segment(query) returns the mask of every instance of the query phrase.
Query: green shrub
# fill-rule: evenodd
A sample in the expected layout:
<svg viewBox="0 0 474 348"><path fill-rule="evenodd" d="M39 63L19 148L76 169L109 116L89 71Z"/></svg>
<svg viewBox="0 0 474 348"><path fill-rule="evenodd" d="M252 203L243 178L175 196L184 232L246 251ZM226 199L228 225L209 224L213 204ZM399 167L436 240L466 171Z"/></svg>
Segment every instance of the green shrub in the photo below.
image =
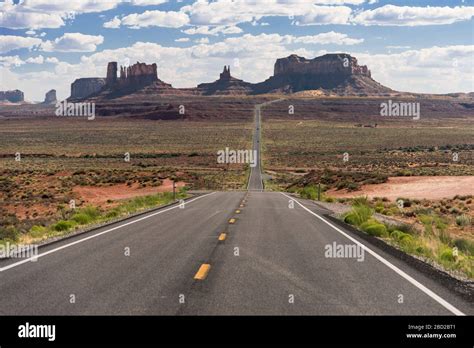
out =
<svg viewBox="0 0 474 348"><path fill-rule="evenodd" d="M474 256L474 242L470 241L466 239L461 238L459 239L454 240L454 245L461 251L469 255Z"/></svg>
<svg viewBox="0 0 474 348"><path fill-rule="evenodd" d="M90 216L84 213L77 213L79 214L75 214L72 218L72 220L79 224L84 225L91 223L93 220Z"/></svg>
<svg viewBox="0 0 474 348"><path fill-rule="evenodd" d="M91 206L87 206L87 207L81 209L79 212L88 216L93 220L97 219L101 215L100 210L96 207Z"/></svg>
<svg viewBox="0 0 474 348"><path fill-rule="evenodd" d="M378 237L384 237L388 236L388 234L387 229L385 225L371 220L370 220L360 225L361 229L370 235Z"/></svg>
<svg viewBox="0 0 474 348"><path fill-rule="evenodd" d="M57 224L52 225L53 230L58 231L66 231L73 228L75 225L75 223L73 221L61 220L56 223Z"/></svg>
<svg viewBox="0 0 474 348"><path fill-rule="evenodd" d="M471 220L469 216L464 214L456 217L456 224L459 226L463 227L468 226L471 224Z"/></svg>
<svg viewBox="0 0 474 348"><path fill-rule="evenodd" d="M454 262L455 260L455 258L453 254L453 250L450 248L443 248L439 254L439 258L441 261L450 262Z"/></svg>
<svg viewBox="0 0 474 348"><path fill-rule="evenodd" d="M33 225L35 226L32 226L29 232L30 236L34 238L39 238L43 236L47 230L46 227L37 225Z"/></svg>
<svg viewBox="0 0 474 348"><path fill-rule="evenodd" d="M396 225L398 230L411 235L416 235L417 233L417 232L413 225L405 224Z"/></svg>
<svg viewBox="0 0 474 348"><path fill-rule="evenodd" d="M317 189L313 186L305 186L300 192L301 197L304 198L313 200L317 199Z"/></svg>
<svg viewBox="0 0 474 348"><path fill-rule="evenodd" d="M344 219L344 221L352 225L358 226L365 222L373 215L373 211L372 210L369 206L365 205L355 205L349 212L345 214Z"/></svg>
<svg viewBox="0 0 474 348"><path fill-rule="evenodd" d="M10 226L10 227L3 228L5 227L0 227L0 240L6 240L17 241L20 233L15 228Z"/></svg>
<svg viewBox="0 0 474 348"><path fill-rule="evenodd" d="M106 217L107 218L115 218L121 215L122 213L122 211L117 207L107 212Z"/></svg>
<svg viewBox="0 0 474 348"><path fill-rule="evenodd" d="M390 233L390 235L391 238L396 240L399 241L412 239L414 238L410 235L401 231L397 230L394 231Z"/></svg>
<svg viewBox="0 0 474 348"><path fill-rule="evenodd" d="M352 182L347 184L347 190L350 191L355 191L359 189L360 187L360 185L356 183Z"/></svg>
<svg viewBox="0 0 474 348"><path fill-rule="evenodd" d="M367 196L361 196L353 198L352 203L353 206L361 206L359 205L367 206L369 205L369 201Z"/></svg>

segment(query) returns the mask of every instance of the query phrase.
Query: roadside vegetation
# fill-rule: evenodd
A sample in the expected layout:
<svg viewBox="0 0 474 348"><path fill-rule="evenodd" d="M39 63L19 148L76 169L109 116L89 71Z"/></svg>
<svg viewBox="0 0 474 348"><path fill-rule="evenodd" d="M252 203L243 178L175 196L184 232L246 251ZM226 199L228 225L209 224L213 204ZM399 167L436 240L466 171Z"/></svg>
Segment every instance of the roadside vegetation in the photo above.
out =
<svg viewBox="0 0 474 348"><path fill-rule="evenodd" d="M320 201L328 203L340 203L346 212L338 214L343 221L372 236L379 238L391 245L409 254L420 258L429 263L434 263L444 269L455 273L459 276L470 279L474 279L474 220L473 216L474 206L474 197L469 195L463 196L458 195L452 198L436 201L399 198L394 202L384 198L376 198L370 199L366 197L344 198L335 199L325 193L327 186L321 185ZM318 200L318 185L309 185L304 187L292 187L286 191L296 194L302 198L313 200Z"/></svg>
<svg viewBox="0 0 474 348"><path fill-rule="evenodd" d="M22 233L13 226L0 226L0 243L20 244L35 243L51 238L66 235L80 229L107 222L133 214L148 209L168 204L173 202L173 193L169 192L165 192L152 195L138 197L120 202L114 207L110 209L102 209L98 207L90 205L77 209L72 209L63 204L58 207L62 215L62 219L53 223L42 225L33 225L29 230ZM188 196L185 189L181 189L176 195L176 199L182 199Z"/></svg>
<svg viewBox="0 0 474 348"><path fill-rule="evenodd" d="M428 261L434 262L448 270L458 272L470 279L474 278L474 244L472 230L472 219L466 212L462 212L464 204L458 202L472 202L472 196L459 196L451 200L451 209L448 214L442 214L445 208L435 204L431 205L427 202L413 201L406 199L398 199L398 205L378 198L370 201L365 197L360 197L350 200L353 208L342 216L343 220L370 235L380 238L409 254L418 256ZM406 223L402 222L398 223L391 220L384 220L375 215L375 212L389 216L409 217ZM453 205L460 208L453 208Z"/></svg>

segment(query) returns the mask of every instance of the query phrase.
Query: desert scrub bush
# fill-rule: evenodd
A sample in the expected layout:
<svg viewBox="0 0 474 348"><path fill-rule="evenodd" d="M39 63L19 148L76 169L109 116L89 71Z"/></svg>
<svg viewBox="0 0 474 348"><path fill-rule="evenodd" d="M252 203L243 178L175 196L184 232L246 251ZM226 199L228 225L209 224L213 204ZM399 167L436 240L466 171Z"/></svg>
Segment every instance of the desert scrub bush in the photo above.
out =
<svg viewBox="0 0 474 348"><path fill-rule="evenodd" d="M471 218L467 215L466 214L462 214L462 215L457 216L455 222L456 220L456 225L457 225L461 227L469 226L471 223Z"/></svg>
<svg viewBox="0 0 474 348"><path fill-rule="evenodd" d="M335 202L335 198L328 196L324 196L323 200L324 202L333 203Z"/></svg>
<svg viewBox="0 0 474 348"><path fill-rule="evenodd" d="M81 225L83 225L91 223L93 221L89 215L82 213L78 213L74 215L73 214L72 220Z"/></svg>
<svg viewBox="0 0 474 348"><path fill-rule="evenodd" d="M430 235L432 235L434 231L433 232L433 227L436 227L438 231L443 232L447 227L447 223L444 219L437 215L433 213L432 214L426 215L419 215L418 217L419 221L423 224L425 234Z"/></svg>
<svg viewBox="0 0 474 348"><path fill-rule="evenodd" d="M474 242L471 241L463 238L459 238L459 239L454 240L453 244L461 251L471 256L474 256Z"/></svg>
<svg viewBox="0 0 474 348"><path fill-rule="evenodd" d="M76 224L72 221L65 220L61 220L57 222L58 223L52 225L52 229L55 231L61 232L66 231L72 229L75 225Z"/></svg>
<svg viewBox="0 0 474 348"><path fill-rule="evenodd" d="M359 226L361 230L365 231L367 234L378 237L387 237L388 235L387 229L385 225L375 220L371 219L363 223Z"/></svg>
<svg viewBox="0 0 474 348"><path fill-rule="evenodd" d="M47 228L43 226L37 225L33 225L29 231L29 235L34 238L39 238L43 237L46 233L47 232Z"/></svg>
<svg viewBox="0 0 474 348"><path fill-rule="evenodd" d="M20 234L18 230L12 226L7 226L9 227L0 227L0 240L9 240L14 242L18 240Z"/></svg>
<svg viewBox="0 0 474 348"><path fill-rule="evenodd" d="M349 192L356 191L360 189L360 185L357 183L351 182L347 184L346 187Z"/></svg>
<svg viewBox="0 0 474 348"><path fill-rule="evenodd" d="M419 233L413 225L402 223L404 224L397 225L397 230L398 230L411 235L415 235Z"/></svg>
<svg viewBox="0 0 474 348"><path fill-rule="evenodd" d="M317 198L317 188L313 186L306 186L299 191L300 196L303 198L314 200L318 199Z"/></svg>
<svg viewBox="0 0 474 348"><path fill-rule="evenodd" d="M390 237L395 240L399 242L413 240L413 238L411 235L398 230L394 230L394 231L390 233Z"/></svg>
<svg viewBox="0 0 474 348"><path fill-rule="evenodd" d="M97 207L91 206L90 205L80 209L79 213L85 214L86 215L93 219L95 219L99 218L101 214L100 210Z"/></svg>
<svg viewBox="0 0 474 348"><path fill-rule="evenodd" d="M352 200L352 205L354 206L358 206L362 205L365 206L369 206L370 204L369 200L367 196L357 196L359 197L354 197Z"/></svg>
<svg viewBox="0 0 474 348"><path fill-rule="evenodd" d="M442 263L449 262L454 262L456 259L453 252L453 249L449 247L442 245L444 246L441 246L438 252L438 260L442 262Z"/></svg>
<svg viewBox="0 0 474 348"><path fill-rule="evenodd" d="M372 209L367 205L363 205L361 204L359 205L354 205L351 210L344 215L344 221L352 225L359 226L368 220L372 217L373 213Z"/></svg>

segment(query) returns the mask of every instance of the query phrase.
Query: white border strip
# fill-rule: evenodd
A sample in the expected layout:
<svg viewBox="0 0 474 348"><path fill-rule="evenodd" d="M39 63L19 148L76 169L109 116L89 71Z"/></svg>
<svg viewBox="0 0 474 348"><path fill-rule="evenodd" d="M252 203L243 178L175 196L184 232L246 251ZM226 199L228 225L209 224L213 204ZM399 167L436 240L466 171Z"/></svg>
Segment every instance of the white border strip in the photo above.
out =
<svg viewBox="0 0 474 348"><path fill-rule="evenodd" d="M407 274L400 269L372 250L331 223L326 220L306 207L293 197L291 197L280 191L281 194L294 201L304 209L343 235L350 240L358 245L388 267L407 280L412 284L429 296L444 307L454 314L458 316L465 316L465 314L452 305L429 289Z"/></svg>
<svg viewBox="0 0 474 348"><path fill-rule="evenodd" d="M121 228L149 218L156 215L178 208L180 205L178 202L178 204L169 208L157 211L157 212L149 214L145 216L112 228L106 230L70 243L61 246L45 252L34 256L11 264L4 267L0 268L0 272L13 268L25 263L30 262L35 262L39 258L58 251L83 242L97 237ZM200 196L185 202L187 204L210 195L214 194L216 192L212 192L207 194Z"/></svg>

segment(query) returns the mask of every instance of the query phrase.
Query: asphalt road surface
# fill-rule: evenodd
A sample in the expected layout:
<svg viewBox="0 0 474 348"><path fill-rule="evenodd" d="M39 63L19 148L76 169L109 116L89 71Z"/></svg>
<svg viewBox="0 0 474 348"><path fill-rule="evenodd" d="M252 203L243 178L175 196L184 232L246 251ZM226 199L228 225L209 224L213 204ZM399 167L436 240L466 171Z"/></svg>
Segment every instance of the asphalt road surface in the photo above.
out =
<svg viewBox="0 0 474 348"><path fill-rule="evenodd" d="M254 132L252 150L257 153L257 159L255 167L251 167L248 182L248 190L253 191L263 191L264 187L261 172L260 142L261 134L261 108L262 104L255 106L254 113L254 119L255 121Z"/></svg>
<svg viewBox="0 0 474 348"><path fill-rule="evenodd" d="M282 193L262 191L260 174L252 174L248 192L214 192L190 199L182 209L179 205L164 208L41 248L37 259L11 259L0 262L0 315L87 315L98 314L153 315L255 314L298 315L451 315L474 314L473 306L422 273L362 240L349 231L334 225L321 215L326 212L313 202L293 198ZM354 246L361 252L349 257L327 257L328 245Z"/></svg>

